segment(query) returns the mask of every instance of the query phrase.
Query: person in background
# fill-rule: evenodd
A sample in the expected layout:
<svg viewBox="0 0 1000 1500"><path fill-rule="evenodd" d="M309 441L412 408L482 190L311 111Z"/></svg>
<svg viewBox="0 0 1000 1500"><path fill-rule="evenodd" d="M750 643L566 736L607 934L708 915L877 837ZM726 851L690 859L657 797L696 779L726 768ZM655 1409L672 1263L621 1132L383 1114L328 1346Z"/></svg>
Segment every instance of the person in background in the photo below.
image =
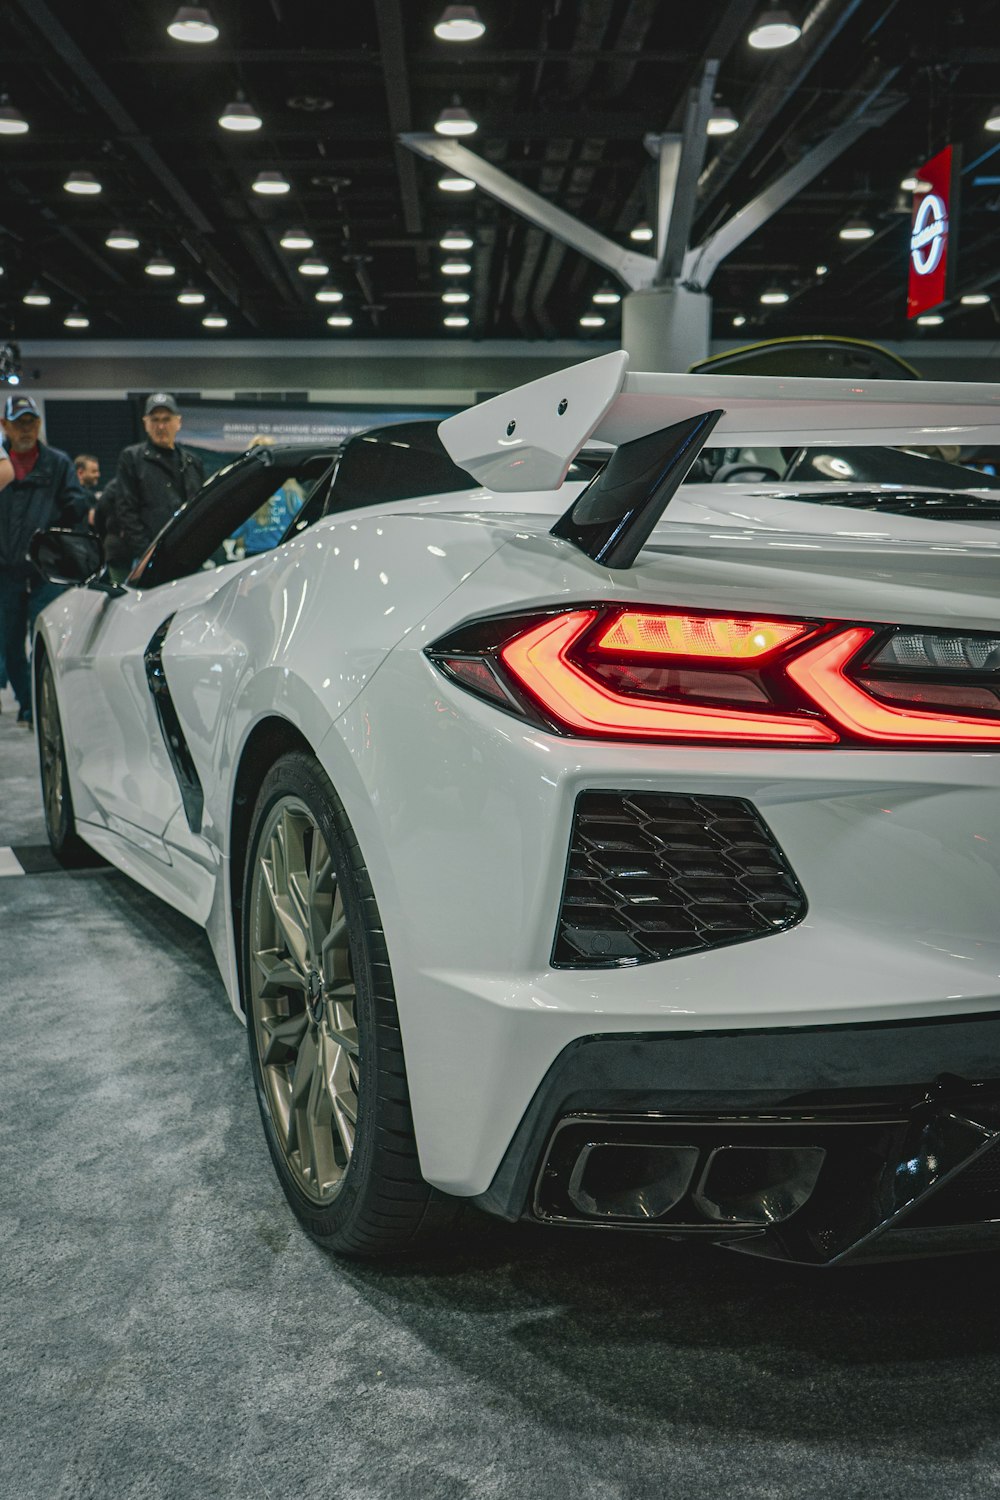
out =
<svg viewBox="0 0 1000 1500"><path fill-rule="evenodd" d="M200 460L177 443L177 436L182 424L180 409L173 395L161 391L150 396L145 403L143 423L147 435L144 441L124 449L120 456L115 477L115 511L119 530L132 560L139 558L175 511L192 498L204 483L204 473Z"/></svg>
<svg viewBox="0 0 1000 1500"><path fill-rule="evenodd" d="M274 492L253 515L234 532L233 537L237 555L248 556L260 554L278 545L304 501L304 495L296 480L290 479ZM252 439L247 451L263 446L273 446L275 441L271 436L260 434Z"/></svg>
<svg viewBox="0 0 1000 1500"><path fill-rule="evenodd" d="M14 476L0 495L0 647L5 663L4 668L18 702L18 722L31 726L31 686L26 645L39 611L63 592L63 586L48 583L27 559L28 544L34 532L61 525L75 525L83 521L87 508L86 495L78 482L69 456L39 441L41 422L39 407L29 394L7 395L3 408L3 434Z"/></svg>
<svg viewBox="0 0 1000 1500"><path fill-rule="evenodd" d="M74 463L77 478L82 488L91 493L95 499L100 497L100 487L101 475L99 459L94 455L83 453L76 456Z"/></svg>

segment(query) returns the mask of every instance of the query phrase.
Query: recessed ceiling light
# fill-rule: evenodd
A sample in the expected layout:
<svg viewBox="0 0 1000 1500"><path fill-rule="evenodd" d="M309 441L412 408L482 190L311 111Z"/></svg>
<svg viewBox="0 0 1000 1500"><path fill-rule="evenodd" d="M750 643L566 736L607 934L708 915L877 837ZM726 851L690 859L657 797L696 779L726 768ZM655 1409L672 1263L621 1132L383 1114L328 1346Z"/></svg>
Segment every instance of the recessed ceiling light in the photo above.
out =
<svg viewBox="0 0 1000 1500"><path fill-rule="evenodd" d="M90 171L71 171L67 176L63 184L65 191L79 195L96 195L102 191L102 184Z"/></svg>
<svg viewBox="0 0 1000 1500"><path fill-rule="evenodd" d="M326 319L327 326L336 328L344 328L353 326L353 318L345 314L339 314L337 315L332 315Z"/></svg>
<svg viewBox="0 0 1000 1500"><path fill-rule="evenodd" d="M938 326L944 323L944 319L941 314L923 314L917 317L916 324L923 326Z"/></svg>
<svg viewBox="0 0 1000 1500"><path fill-rule="evenodd" d="M207 328L218 329L224 328L228 326L228 319L225 315L216 312L212 312L205 315L201 320L202 326Z"/></svg>
<svg viewBox="0 0 1000 1500"><path fill-rule="evenodd" d="M455 193L465 193L473 190L476 185L473 180L450 172L438 180L438 188L444 191Z"/></svg>
<svg viewBox="0 0 1000 1500"><path fill-rule="evenodd" d="M633 241L640 242L647 242L652 240L654 236L653 229L649 223L645 221L640 221L630 232L630 237Z"/></svg>
<svg viewBox="0 0 1000 1500"><path fill-rule="evenodd" d="M263 195L282 195L290 192L290 183L285 179L280 171L272 170L261 170L257 175L252 185L253 191Z"/></svg>
<svg viewBox="0 0 1000 1500"><path fill-rule="evenodd" d="M147 262L144 269L147 275L163 278L172 277L175 273L176 268L170 259L161 254L154 254Z"/></svg>
<svg viewBox="0 0 1000 1500"><path fill-rule="evenodd" d="M980 306L988 304L991 299L989 294L985 292L963 294L960 298L961 305L966 306Z"/></svg>
<svg viewBox="0 0 1000 1500"><path fill-rule="evenodd" d="M71 329L84 329L90 327L90 322L89 317L78 311L72 311L64 317L63 322L64 326Z"/></svg>
<svg viewBox="0 0 1000 1500"><path fill-rule="evenodd" d="M621 294L611 286L603 286L593 293L592 300L596 305L618 305L621 301Z"/></svg>
<svg viewBox="0 0 1000 1500"><path fill-rule="evenodd" d="M23 295L22 302L27 305L34 306L48 306L51 302L51 296L36 283Z"/></svg>
<svg viewBox="0 0 1000 1500"><path fill-rule="evenodd" d="M599 328L606 326L606 319L601 316L593 314L588 314L580 317L579 322L579 326L583 328Z"/></svg>
<svg viewBox="0 0 1000 1500"><path fill-rule="evenodd" d="M739 314L732 318L732 326L736 328L743 327L747 321L745 315Z"/></svg>
<svg viewBox="0 0 1000 1500"><path fill-rule="evenodd" d="M932 184L920 178L916 172L911 172L901 180L900 185L901 190L905 192L916 193L922 193L930 190Z"/></svg>
<svg viewBox="0 0 1000 1500"><path fill-rule="evenodd" d="M184 305L201 305L205 303L206 299L205 293L194 287L189 286L184 288L178 293L177 298L178 303Z"/></svg>
<svg viewBox="0 0 1000 1500"><path fill-rule="evenodd" d="M449 251L466 251L473 248L473 239L466 231L459 229L450 229L439 241L440 248Z"/></svg>
<svg viewBox="0 0 1000 1500"><path fill-rule="evenodd" d="M327 276L330 271L329 265L320 256L308 256L298 264L298 272L304 276L316 277Z"/></svg>
<svg viewBox="0 0 1000 1500"><path fill-rule="evenodd" d="M452 42L475 41L485 33L486 28L475 7L467 5L447 5L433 29L435 34L439 39Z"/></svg>
<svg viewBox="0 0 1000 1500"><path fill-rule="evenodd" d="M339 303L343 301L343 293L332 284L327 284L317 290L315 294L315 300L322 303Z"/></svg>
<svg viewBox="0 0 1000 1500"><path fill-rule="evenodd" d="M734 132L739 128L739 123L733 111L726 105L717 101L713 105L706 127L706 133L710 136L724 136Z"/></svg>
<svg viewBox="0 0 1000 1500"><path fill-rule="evenodd" d="M470 136L477 131L478 125L466 109L456 102L451 106L444 108L439 115L434 125L435 132L444 137L457 137Z"/></svg>
<svg viewBox="0 0 1000 1500"><path fill-rule="evenodd" d="M794 20L788 11L772 4L759 15L748 35L749 44L757 50L773 50L787 46L795 42L801 36L801 28Z"/></svg>
<svg viewBox="0 0 1000 1500"><path fill-rule="evenodd" d="M464 315L448 315L443 320L443 326L450 328L463 328L468 327L470 321L468 317Z"/></svg>
<svg viewBox="0 0 1000 1500"><path fill-rule="evenodd" d="M243 99L238 99L226 105L218 121L220 127L233 132L253 132L259 130L263 123L262 118L252 105Z"/></svg>
<svg viewBox="0 0 1000 1500"><path fill-rule="evenodd" d="M1000 132L1000 104L995 104L990 108L984 123L985 128L991 132Z"/></svg>
<svg viewBox="0 0 1000 1500"><path fill-rule="evenodd" d="M315 242L312 236L304 229L290 228L283 233L279 242L282 247L289 250L309 250L313 248Z"/></svg>
<svg viewBox="0 0 1000 1500"><path fill-rule="evenodd" d="M838 232L839 238L846 241L860 241L872 238L875 232L871 224L861 218L854 218L845 223Z"/></svg>
<svg viewBox="0 0 1000 1500"><path fill-rule="evenodd" d="M458 289L449 289L443 293L441 299L443 303L451 305L461 305L470 302L470 293L464 290Z"/></svg>
<svg viewBox="0 0 1000 1500"><path fill-rule="evenodd" d="M120 250L133 250L138 248L140 244L139 237L131 231L123 228L118 228L110 231L105 240L105 245L110 248Z"/></svg>
<svg viewBox="0 0 1000 1500"><path fill-rule="evenodd" d="M767 289L761 294L759 299L762 304L767 305L779 305L789 302L789 293L777 287L772 287Z"/></svg>
<svg viewBox="0 0 1000 1500"><path fill-rule="evenodd" d="M458 259L452 258L442 263L441 268L442 274L456 276L463 276L471 273L472 267L470 262Z"/></svg>
<svg viewBox="0 0 1000 1500"><path fill-rule="evenodd" d="M818 264L815 269L816 276L821 277L827 275L829 269L826 264Z"/></svg>
<svg viewBox="0 0 1000 1500"><path fill-rule="evenodd" d="M29 124L18 109L9 103L5 95L0 105L0 135L22 135L28 132Z"/></svg>
<svg viewBox="0 0 1000 1500"><path fill-rule="evenodd" d="M216 40L219 35L219 29L207 8L181 6L167 28L168 34L175 40L191 43L208 43Z"/></svg>

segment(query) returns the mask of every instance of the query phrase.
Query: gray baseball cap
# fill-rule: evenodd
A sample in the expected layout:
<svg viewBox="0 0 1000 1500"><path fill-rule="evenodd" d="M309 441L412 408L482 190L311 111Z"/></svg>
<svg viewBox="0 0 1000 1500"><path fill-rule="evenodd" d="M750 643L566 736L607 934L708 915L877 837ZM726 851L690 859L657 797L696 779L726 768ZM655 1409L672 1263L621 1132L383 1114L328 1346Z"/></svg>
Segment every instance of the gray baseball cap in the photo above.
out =
<svg viewBox="0 0 1000 1500"><path fill-rule="evenodd" d="M144 408L144 415L148 417L155 409L165 408L174 414L180 414L180 409L176 400L172 394L164 392L156 392L147 398Z"/></svg>

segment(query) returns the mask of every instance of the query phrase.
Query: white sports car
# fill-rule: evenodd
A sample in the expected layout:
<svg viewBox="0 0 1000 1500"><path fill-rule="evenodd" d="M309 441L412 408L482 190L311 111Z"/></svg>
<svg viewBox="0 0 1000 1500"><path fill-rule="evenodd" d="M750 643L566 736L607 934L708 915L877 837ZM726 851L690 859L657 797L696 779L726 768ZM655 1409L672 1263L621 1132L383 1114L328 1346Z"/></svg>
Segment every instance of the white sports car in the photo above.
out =
<svg viewBox="0 0 1000 1500"><path fill-rule="evenodd" d="M902 447L999 441L1000 387L634 374L616 353L533 383L445 421L382 427L334 448L258 449L221 472L169 523L123 587L108 582L92 537L39 533L32 554L47 577L77 584L41 615L33 649L44 808L53 848L68 861L88 846L207 929L235 1010L244 1017L267 1142L290 1206L320 1243L356 1255L400 1248L467 1199L503 1218L702 1235L751 1253L816 1265L977 1245L1000 1233L1000 518L1000 498L974 473ZM296 519L269 551L266 521L280 501Z"/></svg>

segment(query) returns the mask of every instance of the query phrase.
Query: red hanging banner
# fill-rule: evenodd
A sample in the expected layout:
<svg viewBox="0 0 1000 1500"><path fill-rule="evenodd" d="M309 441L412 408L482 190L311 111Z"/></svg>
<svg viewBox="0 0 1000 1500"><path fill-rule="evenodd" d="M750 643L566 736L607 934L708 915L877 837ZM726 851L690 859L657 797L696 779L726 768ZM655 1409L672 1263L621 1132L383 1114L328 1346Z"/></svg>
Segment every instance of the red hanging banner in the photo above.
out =
<svg viewBox="0 0 1000 1500"><path fill-rule="evenodd" d="M951 266L954 262L957 207L958 203L957 152L950 144L917 170L916 175L922 186L914 195L910 242L907 315L910 319L937 307L947 300Z"/></svg>

